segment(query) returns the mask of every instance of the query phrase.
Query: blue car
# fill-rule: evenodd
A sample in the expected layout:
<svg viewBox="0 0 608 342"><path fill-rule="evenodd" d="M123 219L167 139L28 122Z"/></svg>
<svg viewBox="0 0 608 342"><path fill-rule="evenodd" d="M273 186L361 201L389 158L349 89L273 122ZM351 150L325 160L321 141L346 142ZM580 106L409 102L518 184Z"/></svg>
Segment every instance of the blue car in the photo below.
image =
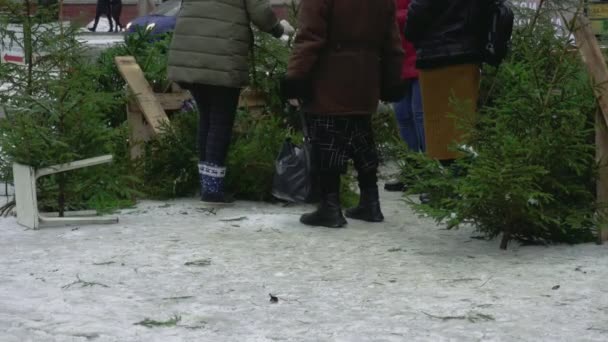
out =
<svg viewBox="0 0 608 342"><path fill-rule="evenodd" d="M176 23L177 15L181 7L182 0L169 0L159 5L151 14L139 17L130 22L126 26L127 34L133 33L139 30L144 29L148 31L153 35L168 33L174 30Z"/></svg>

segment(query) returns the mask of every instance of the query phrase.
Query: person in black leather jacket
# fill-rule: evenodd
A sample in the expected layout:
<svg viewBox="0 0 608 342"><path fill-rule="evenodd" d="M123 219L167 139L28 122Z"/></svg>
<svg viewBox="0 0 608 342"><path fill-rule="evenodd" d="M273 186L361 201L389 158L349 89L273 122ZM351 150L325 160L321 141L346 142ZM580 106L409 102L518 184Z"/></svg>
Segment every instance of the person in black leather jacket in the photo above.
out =
<svg viewBox="0 0 608 342"><path fill-rule="evenodd" d="M404 36L414 44L417 54L417 67L420 71L420 80L423 102L425 134L427 151L428 155L448 164L460 155L453 148L454 142L460 142L463 133L453 116L475 113L478 95L483 31L481 26L484 0L413 0L410 5ZM459 104L455 109L454 102Z"/></svg>
<svg viewBox="0 0 608 342"><path fill-rule="evenodd" d="M456 64L473 63L480 64L481 39L482 7L485 2L481 0L412 0L410 7L404 35L415 45L418 55L418 68L432 68Z"/></svg>

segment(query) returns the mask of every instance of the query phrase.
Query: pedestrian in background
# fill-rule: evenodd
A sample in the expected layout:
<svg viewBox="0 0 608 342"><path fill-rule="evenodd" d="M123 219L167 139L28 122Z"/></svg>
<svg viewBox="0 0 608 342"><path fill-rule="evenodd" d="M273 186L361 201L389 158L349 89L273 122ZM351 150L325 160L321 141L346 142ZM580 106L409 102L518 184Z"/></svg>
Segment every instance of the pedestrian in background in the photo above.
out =
<svg viewBox="0 0 608 342"><path fill-rule="evenodd" d="M110 8L112 19L114 20L115 26L115 31L118 32L122 31L124 27L120 21L120 18L122 14L122 0L110 0Z"/></svg>
<svg viewBox="0 0 608 342"><path fill-rule="evenodd" d="M478 98L482 44L481 40L483 0L412 0L409 8L405 30L405 38L414 44L417 54L416 66L420 71L420 82L423 105L426 154L447 166L460 154L449 147L454 143L461 140L463 133L458 127L457 120L453 117L475 112Z"/></svg>
<svg viewBox="0 0 608 342"><path fill-rule="evenodd" d="M404 80L407 86L404 98L399 102L394 104L394 109L399 129L400 136L406 143L410 151L417 152L425 152L425 139L422 100L419 79L419 74L416 68L416 52L412 43L405 38L404 33L410 0L396 0L397 4L397 20L401 34L402 46L405 52L405 56L403 60L403 67L401 71L401 76ZM401 180L397 179L385 183L385 190L390 191L404 191L407 187Z"/></svg>
<svg viewBox="0 0 608 342"><path fill-rule="evenodd" d="M108 19L109 25L109 32L113 32L113 23L111 6L110 1L112 0L97 0L96 7L96 12L93 27L87 28L92 32L96 32L101 16L105 15Z"/></svg>

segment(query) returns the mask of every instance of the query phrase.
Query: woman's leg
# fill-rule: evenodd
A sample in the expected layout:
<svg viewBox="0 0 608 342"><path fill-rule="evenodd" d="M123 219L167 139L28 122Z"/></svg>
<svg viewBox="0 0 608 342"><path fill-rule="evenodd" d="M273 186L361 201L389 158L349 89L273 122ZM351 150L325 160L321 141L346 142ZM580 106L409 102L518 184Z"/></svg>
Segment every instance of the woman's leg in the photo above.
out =
<svg viewBox="0 0 608 342"><path fill-rule="evenodd" d="M400 102L394 104L394 108L401 138L406 142L410 150L414 151L418 151L419 147L418 133L417 132L414 117L412 101L413 99L412 94L412 88L409 86L405 96Z"/></svg>
<svg viewBox="0 0 608 342"><path fill-rule="evenodd" d="M358 182L360 190L360 197L359 206L346 210L346 216L350 218L371 222L382 222L384 217L381 211L379 199L379 193L377 183L377 176L379 160L371 122L371 116L354 116L350 119L352 128L349 151L358 175Z"/></svg>
<svg viewBox="0 0 608 342"><path fill-rule="evenodd" d="M206 183L204 173L206 173L206 168L205 164L206 156L206 144L209 127L209 107L208 94L205 93L201 85L189 84L180 84L181 88L188 90L192 96L199 114L197 143L198 147L199 162L198 166L199 170L200 192L202 200L206 189L205 185Z"/></svg>
<svg viewBox="0 0 608 342"><path fill-rule="evenodd" d="M426 149L425 143L424 120L424 115L422 103L422 97L420 88L420 84L418 79L411 80L411 88L410 92L411 96L411 109L413 120L412 120L415 128L417 141L416 144L416 149L413 151L424 152Z"/></svg>
<svg viewBox="0 0 608 342"><path fill-rule="evenodd" d="M122 12L122 0L114 0L112 3L112 16L115 22L115 27L117 32L118 32L122 31L123 27L122 22L121 24L120 19Z"/></svg>
<svg viewBox="0 0 608 342"><path fill-rule="evenodd" d="M201 185L201 200L209 202L225 202L224 193L224 180L226 172L225 161L231 140L234 121L240 93L240 89L202 85L186 85L183 87L190 91L197 105L199 112L199 135L198 139L199 159L199 170Z"/></svg>
<svg viewBox="0 0 608 342"><path fill-rule="evenodd" d="M206 138L206 144L205 161L220 166L224 166L228 151L231 141L240 92L240 88L233 88L213 86L204 87L209 94L209 123L208 132Z"/></svg>
<svg viewBox="0 0 608 342"><path fill-rule="evenodd" d="M425 144L424 123L420 85L418 79L412 79L406 96L400 103L395 105L395 110L400 129L401 136L408 145L409 149L416 152L425 152ZM407 186L399 178L386 182L384 187L386 191L394 191L398 192L406 190Z"/></svg>
<svg viewBox="0 0 608 342"><path fill-rule="evenodd" d="M112 6L110 0L108 0L107 3L106 9L107 13L106 15L109 23L109 31L107 32L113 32L113 21L112 10Z"/></svg>
<svg viewBox="0 0 608 342"><path fill-rule="evenodd" d="M102 6L97 5L95 18L93 27L89 28L90 31L95 32L96 32L97 27L102 14L101 7Z"/></svg>
<svg viewBox="0 0 608 342"><path fill-rule="evenodd" d="M319 176L321 200L317 210L311 213L303 215L300 220L303 224L314 226L320 226L332 228L340 228L347 224L345 218L343 217L339 194L340 190L340 175L346 167L347 156L345 148L345 142L347 138L344 133L348 126L342 118L333 116L323 116L311 115L307 117L307 124L311 138L313 161L315 167L318 171Z"/></svg>
<svg viewBox="0 0 608 342"><path fill-rule="evenodd" d="M203 188L201 199L206 202L217 203L225 203L226 199L224 195L224 181L226 173L225 162L232 136L232 131L239 99L240 89L214 86L202 86L201 91L204 95L207 107L206 120L208 127L202 127L203 134L206 131L205 135L201 137L201 141L204 141L204 146L201 145L201 150L204 150L204 161L199 164L199 169L201 176L202 190Z"/></svg>

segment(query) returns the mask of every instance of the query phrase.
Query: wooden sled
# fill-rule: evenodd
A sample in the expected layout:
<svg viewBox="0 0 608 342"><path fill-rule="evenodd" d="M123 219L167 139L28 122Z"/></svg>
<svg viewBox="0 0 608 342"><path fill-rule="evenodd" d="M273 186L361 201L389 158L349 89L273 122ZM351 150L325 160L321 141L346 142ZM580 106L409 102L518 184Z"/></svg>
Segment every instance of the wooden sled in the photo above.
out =
<svg viewBox="0 0 608 342"><path fill-rule="evenodd" d="M91 166L103 164L111 162L113 158L111 155L82 160L64 164L57 165L37 170L31 166L13 163L13 171L17 217L17 221L19 224L32 229L38 229L42 227L46 227L70 225L105 224L118 223L118 218L112 217L98 217L96 211L82 211L66 212L64 217L59 217L58 213L42 213L38 210L36 181L41 177Z"/></svg>

